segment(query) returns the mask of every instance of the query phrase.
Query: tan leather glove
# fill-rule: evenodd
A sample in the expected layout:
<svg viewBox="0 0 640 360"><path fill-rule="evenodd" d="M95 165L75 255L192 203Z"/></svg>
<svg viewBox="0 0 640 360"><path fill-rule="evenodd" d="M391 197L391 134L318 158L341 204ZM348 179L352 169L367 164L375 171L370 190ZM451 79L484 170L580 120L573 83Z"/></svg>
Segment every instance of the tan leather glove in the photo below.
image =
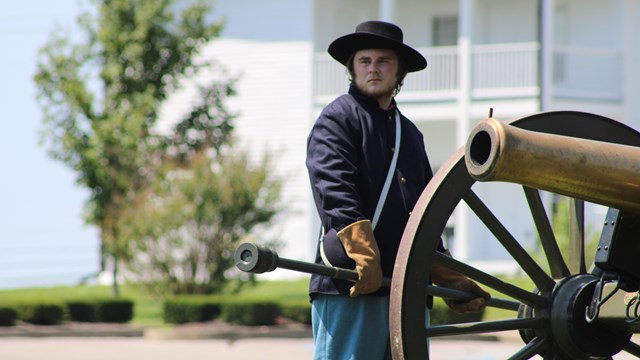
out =
<svg viewBox="0 0 640 360"><path fill-rule="evenodd" d="M380 252L373 233L372 225L370 220L361 220L349 225L336 234L340 240L346 252L348 257L355 261L356 265L356 270L359 276L358 280L350 290L350 296L355 297L361 294L366 294L374 292L381 287L382 279L382 270L380 264Z"/></svg>
<svg viewBox="0 0 640 360"><path fill-rule="evenodd" d="M483 310L486 306L486 302L490 299L491 295L485 291L473 281L461 274L439 264L432 264L431 273L432 280L436 285L472 293L479 296L471 300L464 302L448 299L444 299L445 303L455 312L460 313L478 312ZM444 254L451 256L448 251Z"/></svg>

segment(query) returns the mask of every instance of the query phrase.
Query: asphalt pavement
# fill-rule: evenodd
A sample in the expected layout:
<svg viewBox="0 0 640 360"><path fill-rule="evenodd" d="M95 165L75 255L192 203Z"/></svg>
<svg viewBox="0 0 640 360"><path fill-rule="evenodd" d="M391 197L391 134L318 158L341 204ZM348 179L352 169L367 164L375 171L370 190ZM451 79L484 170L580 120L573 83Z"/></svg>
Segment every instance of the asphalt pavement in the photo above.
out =
<svg viewBox="0 0 640 360"><path fill-rule="evenodd" d="M297 326L238 328L215 323L166 328L142 330L120 325L109 325L102 328L89 325L76 324L54 327L19 326L13 329L0 329L0 360L174 360L178 359L197 360L266 360L312 359L313 345L309 328ZM499 335L440 339L435 337L430 340L430 360L506 360L524 345L516 332ZM614 356L614 360L629 360L637 358L625 353ZM538 356L532 359L542 359Z"/></svg>
<svg viewBox="0 0 640 360"><path fill-rule="evenodd" d="M44 338L24 337L0 337L0 359L7 360L170 360L182 359L195 360L269 360L312 359L313 341L309 338L251 338L236 340L205 339L201 340L152 340L139 337L48 337ZM521 347L521 343L509 341L445 340L432 339L429 360L506 360ZM615 360L629 360L637 358L625 353L614 356ZM537 356L532 359L542 359Z"/></svg>
<svg viewBox="0 0 640 360"><path fill-rule="evenodd" d="M107 337L101 338L81 337L13 338L0 338L0 359L7 360L135 360L174 360L178 359L199 360L267 360L312 359L313 341L308 338L297 339L277 338L252 338L233 341L225 340L152 340L136 337ZM431 360L505 360L519 348L518 344L511 342L485 341L467 341L433 340L431 344Z"/></svg>

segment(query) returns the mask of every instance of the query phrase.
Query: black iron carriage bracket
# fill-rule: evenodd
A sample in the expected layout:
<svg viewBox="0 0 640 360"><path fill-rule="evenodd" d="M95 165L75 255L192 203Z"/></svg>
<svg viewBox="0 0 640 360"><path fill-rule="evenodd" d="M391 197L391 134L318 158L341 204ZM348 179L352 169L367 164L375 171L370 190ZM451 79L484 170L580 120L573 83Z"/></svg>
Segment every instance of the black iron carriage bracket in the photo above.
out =
<svg viewBox="0 0 640 360"><path fill-rule="evenodd" d="M608 211L595 256L595 267L601 271L600 281L597 283L591 303L587 309L586 314L587 321L603 325L614 330L623 330L637 332L640 328L640 269L640 260L638 256L640 252L640 241L639 237L640 223L640 215L631 212L610 208Z"/></svg>

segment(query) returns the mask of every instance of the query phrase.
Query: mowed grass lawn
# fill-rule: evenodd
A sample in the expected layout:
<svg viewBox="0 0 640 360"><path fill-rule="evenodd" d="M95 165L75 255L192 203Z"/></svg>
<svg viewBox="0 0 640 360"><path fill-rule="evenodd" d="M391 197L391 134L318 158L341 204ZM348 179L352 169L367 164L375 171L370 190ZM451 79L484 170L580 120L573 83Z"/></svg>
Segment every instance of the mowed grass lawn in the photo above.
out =
<svg viewBox="0 0 640 360"><path fill-rule="evenodd" d="M101 298L112 298L110 286L84 285L78 286L32 288L5 290L0 290L0 303L13 303L25 300L40 300L49 302L53 301L62 302L73 300L79 300ZM132 285L122 285L120 289L120 298L131 300L135 302L134 317L130 324L140 326L168 326L163 322L162 311L162 300L151 296L140 287ZM248 287L236 296L246 297L267 298L295 301L299 300L303 301L307 299L308 281L307 277L298 280L276 281L261 281L254 287ZM493 308L488 308L483 320L490 320L506 318L513 318L517 316L516 312ZM503 279L503 281L515 284L526 290L534 288L529 280L519 279ZM493 297L507 298L505 296L491 291Z"/></svg>
<svg viewBox="0 0 640 360"><path fill-rule="evenodd" d="M54 302L61 302L77 300L113 298L111 286L84 285L82 286L70 286L31 288L0 290L0 303L12 304L27 300L31 301ZM120 298L134 301L134 317L131 324L141 326L164 326L162 310L163 305L161 299L152 296L139 286L129 285L121 285L120 290ZM307 299L308 279L301 279L293 281L267 281L259 282L256 286L244 289L238 296L283 299L290 300Z"/></svg>

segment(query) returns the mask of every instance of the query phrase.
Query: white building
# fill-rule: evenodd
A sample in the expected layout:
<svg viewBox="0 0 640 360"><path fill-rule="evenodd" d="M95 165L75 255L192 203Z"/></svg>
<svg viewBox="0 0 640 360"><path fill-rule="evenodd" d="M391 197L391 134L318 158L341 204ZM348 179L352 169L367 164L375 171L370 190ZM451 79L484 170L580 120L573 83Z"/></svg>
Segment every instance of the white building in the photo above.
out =
<svg viewBox="0 0 640 360"><path fill-rule="evenodd" d="M353 31L358 22L375 19L393 22L404 28L405 42L423 52L429 64L425 71L409 75L397 100L402 111L422 129L432 165L436 168L465 143L470 129L493 108L495 119L508 120L547 110L576 110L604 115L636 128L640 128L640 86L640 71L634 65L640 63L640 24L634 19L640 12L640 2L633 0L596 1L592 0L348 0L217 0L214 14L228 17L223 38L208 45L205 54L221 61L234 73L242 75L238 88L239 96L228 105L240 114L236 133L256 155L268 148L279 153L278 170L289 178L284 194L291 211L274 226L287 244L279 255L304 260L312 260L315 250L318 227L304 164L306 137L315 118L324 105L346 91L348 84L344 68L328 56L326 50L331 40ZM452 219L454 255L464 261L496 261L511 259L485 228L470 216L461 215ZM495 190L489 187L479 194L519 241L527 245L536 239L526 203L512 200L523 197L518 187ZM291 276L285 271L276 271L273 276Z"/></svg>

